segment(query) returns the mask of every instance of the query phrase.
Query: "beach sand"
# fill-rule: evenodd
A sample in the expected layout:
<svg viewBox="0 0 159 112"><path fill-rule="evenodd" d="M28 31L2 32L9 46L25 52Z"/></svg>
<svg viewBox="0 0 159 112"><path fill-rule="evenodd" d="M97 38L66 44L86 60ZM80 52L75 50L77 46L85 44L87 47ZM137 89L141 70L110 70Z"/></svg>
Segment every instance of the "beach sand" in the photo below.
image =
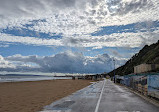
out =
<svg viewBox="0 0 159 112"><path fill-rule="evenodd" d="M52 80L48 81L42 81L24 82L12 82L0 83L0 112L36 112L42 109L43 109L44 106L48 105L57 100L69 95L74 92L87 86L90 84L90 81L86 80Z"/></svg>

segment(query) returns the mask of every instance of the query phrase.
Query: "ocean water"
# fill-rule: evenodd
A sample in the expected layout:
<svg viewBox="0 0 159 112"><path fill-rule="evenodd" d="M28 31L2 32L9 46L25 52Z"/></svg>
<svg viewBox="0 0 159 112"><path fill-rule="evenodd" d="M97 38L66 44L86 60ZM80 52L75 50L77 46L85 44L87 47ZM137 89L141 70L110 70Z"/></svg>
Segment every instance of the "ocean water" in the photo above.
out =
<svg viewBox="0 0 159 112"><path fill-rule="evenodd" d="M13 82L28 81L36 81L45 80L49 80L64 79L71 79L71 77L59 77L47 76L43 76L29 75L21 75L17 74L19 75L13 74L15 75L0 75L0 82Z"/></svg>

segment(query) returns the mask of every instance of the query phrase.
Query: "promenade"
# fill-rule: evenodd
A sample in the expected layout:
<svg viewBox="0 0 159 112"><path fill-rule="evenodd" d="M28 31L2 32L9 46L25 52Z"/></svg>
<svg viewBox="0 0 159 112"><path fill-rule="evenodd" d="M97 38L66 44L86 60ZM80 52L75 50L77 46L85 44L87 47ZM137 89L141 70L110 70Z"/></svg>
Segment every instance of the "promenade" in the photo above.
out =
<svg viewBox="0 0 159 112"><path fill-rule="evenodd" d="M43 111L40 112L159 112L159 107L156 106L152 104L140 97L133 93L128 89L126 87L120 86L115 84L109 80L106 79L106 80L95 83L83 89L76 92L69 96L55 102L47 106L45 106Z"/></svg>

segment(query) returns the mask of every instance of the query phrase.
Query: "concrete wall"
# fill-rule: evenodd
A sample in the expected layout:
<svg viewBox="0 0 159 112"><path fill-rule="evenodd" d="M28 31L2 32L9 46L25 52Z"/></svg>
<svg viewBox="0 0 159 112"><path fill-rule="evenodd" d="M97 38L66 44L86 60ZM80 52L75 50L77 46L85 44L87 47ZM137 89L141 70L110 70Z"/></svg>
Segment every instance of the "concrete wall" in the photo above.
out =
<svg viewBox="0 0 159 112"><path fill-rule="evenodd" d="M159 64L140 64L142 65L135 66L134 69L134 73L142 73L146 72L157 69L158 67L159 69Z"/></svg>

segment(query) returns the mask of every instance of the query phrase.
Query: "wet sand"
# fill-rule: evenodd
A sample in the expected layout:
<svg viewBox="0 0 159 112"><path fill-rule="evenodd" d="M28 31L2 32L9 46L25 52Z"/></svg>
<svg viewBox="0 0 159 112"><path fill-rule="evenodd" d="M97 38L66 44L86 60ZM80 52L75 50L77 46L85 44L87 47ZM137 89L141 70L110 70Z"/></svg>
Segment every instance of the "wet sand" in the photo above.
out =
<svg viewBox="0 0 159 112"><path fill-rule="evenodd" d="M36 112L40 110L45 106L51 104L52 102L62 98L69 95L74 92L87 86L90 84L90 81L86 80L52 80L48 81L42 81L24 82L14 82L0 83L0 112Z"/></svg>

